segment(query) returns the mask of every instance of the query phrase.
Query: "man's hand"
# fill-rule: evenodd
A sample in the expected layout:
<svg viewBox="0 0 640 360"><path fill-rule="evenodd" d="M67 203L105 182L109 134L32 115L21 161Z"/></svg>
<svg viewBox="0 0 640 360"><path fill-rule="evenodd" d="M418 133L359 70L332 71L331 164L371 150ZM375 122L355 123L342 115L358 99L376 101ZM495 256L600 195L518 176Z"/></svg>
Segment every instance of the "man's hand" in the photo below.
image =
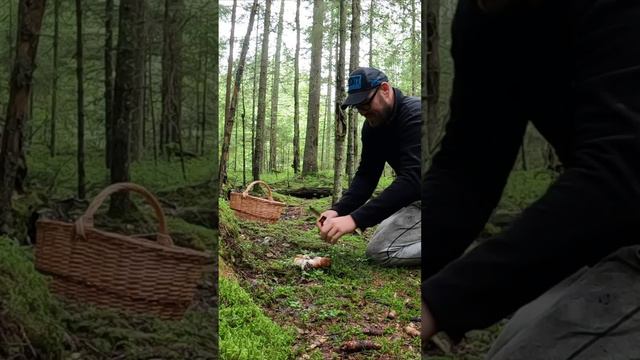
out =
<svg viewBox="0 0 640 360"><path fill-rule="evenodd" d="M421 333L422 349L426 349L426 346L430 339L435 335L436 331L435 321L431 313L423 300L422 301L421 324Z"/></svg>
<svg viewBox="0 0 640 360"><path fill-rule="evenodd" d="M355 220L349 215L345 215L347 216L342 216L329 218L324 221L324 225L320 229L320 235L322 239L330 243L334 244L342 235L353 232L356 228Z"/></svg>
<svg viewBox="0 0 640 360"><path fill-rule="evenodd" d="M328 219L334 218L338 216L338 213L334 210L327 210L320 214L320 216L316 222L316 226L320 231L322 227L323 226L325 221Z"/></svg>

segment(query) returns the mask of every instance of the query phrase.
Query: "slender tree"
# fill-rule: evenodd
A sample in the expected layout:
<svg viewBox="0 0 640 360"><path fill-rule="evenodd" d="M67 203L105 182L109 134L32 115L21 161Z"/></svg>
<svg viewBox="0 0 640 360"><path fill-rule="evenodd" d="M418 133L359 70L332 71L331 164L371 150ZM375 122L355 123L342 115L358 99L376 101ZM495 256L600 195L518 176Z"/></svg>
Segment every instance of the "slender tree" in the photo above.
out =
<svg viewBox="0 0 640 360"><path fill-rule="evenodd" d="M237 0L234 0L232 7L231 28L231 32L229 40L229 53L227 65L226 87L225 98L225 119L227 119L230 106L231 85L232 77L233 59L234 37L236 14Z"/></svg>
<svg viewBox="0 0 640 360"><path fill-rule="evenodd" d="M269 167L270 171L276 171L277 136L278 97L279 93L280 71L280 58L282 38L283 26L284 4L284 0L281 0L279 19L277 28L276 51L275 57L271 99L271 111L270 115L271 119L270 134L270 152Z"/></svg>
<svg viewBox="0 0 640 360"><path fill-rule="evenodd" d="M318 142L319 120L320 94L321 77L320 77L322 54L323 22L324 14L324 4L323 0L316 0L314 3L313 14L312 37L311 64L309 86L309 98L307 120L307 128L305 140L303 170L303 175L317 173L318 169L317 160Z"/></svg>
<svg viewBox="0 0 640 360"><path fill-rule="evenodd" d="M411 6L411 21L412 19L411 28L411 52L410 50L411 58L411 95L414 96L416 95L416 73L417 61L416 57L417 51L417 41L418 43L416 28L416 19L415 0L410 0Z"/></svg>
<svg viewBox="0 0 640 360"><path fill-rule="evenodd" d="M264 23L262 43L260 69L260 73L258 93L258 104L256 124L254 152L253 156L252 173L254 180L258 180L261 174L264 153L265 123L266 102L267 80L268 56L268 49L270 26L270 16L271 0L266 0L266 7L264 15Z"/></svg>
<svg viewBox="0 0 640 360"><path fill-rule="evenodd" d="M427 154L430 160L437 146L437 134L439 127L438 109L439 93L439 18L440 0L430 0L426 15L427 35L427 73L426 77L427 85L427 99L428 103L427 112Z"/></svg>
<svg viewBox="0 0 640 360"><path fill-rule="evenodd" d="M339 55L337 60L335 88L335 102L334 106L335 112L335 143L334 166L334 179L332 197L332 203L334 203L341 197L342 189L342 170L344 167L344 160L343 156L344 150L344 145L347 129L347 125L345 115L340 106L344 100L344 82L345 62L346 40L346 16L344 0L340 0L339 5L340 20L339 21Z"/></svg>
<svg viewBox="0 0 640 360"><path fill-rule="evenodd" d="M300 43L300 0L297 0L295 20L296 26L296 44L294 60L294 127L293 150L293 165L294 173L298 174L300 163L300 139L299 116L299 65Z"/></svg>
<svg viewBox="0 0 640 360"><path fill-rule="evenodd" d="M347 147L346 171L348 182L349 184L354 177L355 162L357 151L357 111L353 109L348 112L348 124ZM360 23L360 17L361 9L359 0L352 0L352 12L351 33L350 46L351 44L350 55L349 72L354 71L359 65Z"/></svg>
<svg viewBox="0 0 640 360"><path fill-rule="evenodd" d="M57 92L58 72L59 28L59 22L60 0L54 0L54 23L53 46L53 70L52 83L51 106L50 140L49 148L51 157L56 156L56 132L57 110Z"/></svg>
<svg viewBox="0 0 640 360"><path fill-rule="evenodd" d="M85 198L85 178L84 155L84 129L85 125L84 116L84 85L83 54L82 16L82 0L76 0L76 68L77 90L77 121L78 125L77 134L77 158L78 192L78 196L81 200Z"/></svg>
<svg viewBox="0 0 640 360"><path fill-rule="evenodd" d="M119 7L119 14L118 37L115 74L112 140L112 160L110 170L110 178L112 183L129 181L130 149L130 126L136 113L136 109L140 106L139 85L143 69L143 52L138 46L140 42L138 38L144 30L143 24L140 20L144 9L144 0L121 0ZM129 207L128 193L117 193L112 196L109 211L110 216L121 216Z"/></svg>
<svg viewBox="0 0 640 360"><path fill-rule="evenodd" d="M106 149L105 164L107 168L110 168L112 149L112 144L111 140L112 136L113 120L113 93L114 89L113 78L113 58L112 54L113 50L113 24L114 2L113 0L105 0L105 35L104 56L105 88L105 129Z"/></svg>
<svg viewBox="0 0 640 360"><path fill-rule="evenodd" d="M250 37L254 21L258 6L258 0L254 0L253 7L252 5L247 31L242 44L241 52L236 71L236 75L230 103L229 111L225 120L224 126L223 141L221 155L221 159L219 165L219 177L223 183L226 179L227 167L231 137L238 100L238 93L242 83L242 78L247 54L250 41Z"/></svg>
<svg viewBox="0 0 640 360"><path fill-rule="evenodd" d="M26 174L26 166L23 130L28 122L28 103L32 89L32 82L39 37L42 20L45 9L46 0L20 0L18 7L18 32L15 60L11 74L9 100L5 122L0 142L0 232L6 233L12 221L11 211L12 207L12 196L15 189L21 190Z"/></svg>
<svg viewBox="0 0 640 360"><path fill-rule="evenodd" d="M161 132L161 152L165 151L164 147L170 144L180 144L179 129L181 117L182 70L182 26L183 0L166 0L163 33L162 72L162 109Z"/></svg>
<svg viewBox="0 0 640 360"><path fill-rule="evenodd" d="M373 67L373 28L374 6L374 0L371 0L370 4L369 13L369 63L369 67Z"/></svg>

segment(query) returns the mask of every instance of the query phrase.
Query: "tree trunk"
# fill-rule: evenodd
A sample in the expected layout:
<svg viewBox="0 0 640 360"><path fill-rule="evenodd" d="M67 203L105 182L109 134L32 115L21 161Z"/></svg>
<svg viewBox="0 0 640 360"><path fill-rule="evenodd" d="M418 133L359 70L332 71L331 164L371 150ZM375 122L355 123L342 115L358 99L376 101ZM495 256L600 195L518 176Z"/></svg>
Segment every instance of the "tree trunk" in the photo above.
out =
<svg viewBox="0 0 640 360"><path fill-rule="evenodd" d="M305 140L303 170L303 175L314 174L318 172L317 159L318 143L320 92L321 78L320 74L321 70L323 29L324 7L323 0L316 0L314 3L313 15L312 36L311 64L309 86L309 97L307 123L307 128Z"/></svg>
<svg viewBox="0 0 640 360"><path fill-rule="evenodd" d="M45 9L45 0L34 0L30 1L20 0L19 5L17 32L17 48L14 66L11 74L9 99L3 132L0 143L0 232L6 232L12 221L11 213L13 192L17 189L21 191L27 169L26 166L23 129L25 129L28 121L28 102L31 94L33 74L42 20Z"/></svg>
<svg viewBox="0 0 640 360"><path fill-rule="evenodd" d="M296 44L294 64L294 126L293 153L293 165L294 173L298 174L300 163L300 139L299 116L299 65L300 43L300 0L297 0L295 21L296 25Z"/></svg>
<svg viewBox="0 0 640 360"><path fill-rule="evenodd" d="M105 141L106 155L105 157L106 167L110 169L112 150L112 144L113 112L113 95L114 90L113 77L113 59L112 55L113 47L113 26L114 0L106 0L105 13L106 17L105 24L105 47L104 45L105 73Z"/></svg>
<svg viewBox="0 0 640 360"><path fill-rule="evenodd" d="M346 170L348 182L350 184L353 178L355 170L355 162L357 150L356 141L357 143L357 110L353 109L348 111L348 124L347 147L347 153ZM359 0L352 0L351 42L349 72L354 71L359 65L360 23L360 17L361 9Z"/></svg>
<svg viewBox="0 0 640 360"><path fill-rule="evenodd" d="M203 95L201 115L201 122L200 155L204 155L205 140L206 120L206 112L207 106L206 108L208 85L207 81L208 77L208 58L205 53L204 72ZM217 122L216 127L217 129Z"/></svg>
<svg viewBox="0 0 640 360"><path fill-rule="evenodd" d="M135 95L139 97L138 106L135 110L135 115L131 124L131 146L131 159L138 162L141 158L143 148L142 143L144 104L144 70L146 46L145 31L145 21L146 5L144 0L143 2L139 20L142 24L140 26L142 30L140 34L137 37L137 45L140 50L142 58L140 71L141 75L135 79L139 82L136 83L137 91Z"/></svg>
<svg viewBox="0 0 640 360"><path fill-rule="evenodd" d="M335 90L335 102L334 106L336 122L335 123L335 142L334 165L334 178L332 200L332 205L341 197L342 191L342 170L344 167L344 160L343 156L344 144L347 128L345 116L340 106L344 100L344 83L345 61L346 39L346 16L344 0L340 0L339 42L339 55L337 60Z"/></svg>
<svg viewBox="0 0 640 360"><path fill-rule="evenodd" d="M49 149L50 151L50 156L53 157L56 155L56 132L57 110L57 92L58 70L58 52L59 30L59 16L60 0L54 0L54 24L53 47L53 70L52 85L51 108L50 139Z"/></svg>
<svg viewBox="0 0 640 360"><path fill-rule="evenodd" d="M153 154L154 164L157 165L157 143L156 122L153 95L152 70L151 68L152 60L152 55L149 51L148 56L147 72L148 94L149 111L150 115L152 128L152 140Z"/></svg>
<svg viewBox="0 0 640 360"><path fill-rule="evenodd" d="M437 134L440 127L438 115L439 86L439 7L440 0L430 0L426 15L427 31L427 74L426 78L427 84L427 99L428 103L427 112L427 154L429 162L436 149L437 145Z"/></svg>
<svg viewBox="0 0 640 360"><path fill-rule="evenodd" d="M162 71L163 78L162 85L162 122L161 131L165 131L161 136L162 140L161 145L166 148L161 148L161 152L172 149L166 149L167 146L175 150L177 144L180 148L179 129L181 121L182 59L182 24L183 0L166 0L165 5L164 27L163 36Z"/></svg>
<svg viewBox="0 0 640 360"><path fill-rule="evenodd" d="M140 20L142 16L144 0L121 0L119 8L119 27L114 88L114 97L112 139L111 183L124 182L129 181L130 149L130 141L129 137L130 127L136 115L136 109L140 106L139 87L143 66L143 53L139 46L141 33L143 32L143 24ZM118 193L113 195L110 203L109 214L113 217L121 216L129 207L128 193Z"/></svg>
<svg viewBox="0 0 640 360"><path fill-rule="evenodd" d="M269 167L270 171L276 171L277 167L276 164L277 142L277 119L279 86L280 76L280 56L282 39L283 25L284 0L281 0L281 3L279 17L277 32L276 49L273 80L272 86L271 107L270 146L270 152Z"/></svg>
<svg viewBox="0 0 640 360"><path fill-rule="evenodd" d="M416 53L417 36L416 29L416 19L415 0L410 0L411 4L411 17L412 21L411 30L411 54L410 52L411 58L411 95L414 96L416 95L416 68L417 64Z"/></svg>
<svg viewBox="0 0 640 360"><path fill-rule="evenodd" d="M328 62L329 74L327 78L327 92L325 104L324 122L323 123L322 137L320 153L321 158L320 161L320 166L324 169L328 158L327 147L327 143L329 142L327 134L327 125L330 120L331 106L331 83L333 55L333 51L329 47L329 58ZM333 40L330 34L329 45ZM334 21L332 18L332 29L334 26Z"/></svg>
<svg viewBox="0 0 640 360"><path fill-rule="evenodd" d="M369 12L369 67L373 67L373 27L374 5L374 0L371 0Z"/></svg>
<svg viewBox="0 0 640 360"><path fill-rule="evenodd" d="M257 97L256 94L257 75L259 42L260 38L259 36L260 32L260 15L259 8L258 6L256 17L257 15L256 28L255 47L253 67L253 73L252 90L253 94L252 101L252 108L251 131L251 147L250 145L252 160L252 173L253 171L253 162L255 150L255 141L256 105L255 101Z"/></svg>
<svg viewBox="0 0 640 360"><path fill-rule="evenodd" d="M83 47L82 24L82 0L76 0L76 58L77 98L77 122L78 126L77 131L77 163L78 185L78 196L81 200L85 198L85 179L84 156L84 112L83 61Z"/></svg>
<svg viewBox="0 0 640 360"><path fill-rule="evenodd" d="M254 0L251 10L249 22L242 46L241 53L236 71L236 76L230 103L229 111L225 120L224 126L223 141L221 155L221 159L219 165L219 179L224 183L226 182L227 166L231 136L238 99L238 92L241 85L245 62L250 40L250 36L258 6L258 0Z"/></svg>
<svg viewBox="0 0 640 360"><path fill-rule="evenodd" d="M244 88L242 88L242 116L241 114L242 122L242 172L243 184L246 184L246 127L245 120L246 116L245 101Z"/></svg>
<svg viewBox="0 0 640 360"><path fill-rule="evenodd" d="M427 115L429 108L427 79L428 71L428 63L427 59L428 51L428 47L426 41L421 41L421 111L421 118L422 122L421 131L421 156L422 160L421 167L421 178L424 179L429 167L429 144L427 135L428 133L428 129L427 124L429 119ZM422 1L421 6L421 12L422 16L421 23L421 32L426 39L428 29L426 18L428 11L427 1Z"/></svg>
<svg viewBox="0 0 640 360"><path fill-rule="evenodd" d="M262 168L264 152L265 124L266 101L267 81L268 55L268 47L270 24L270 14L271 0L266 0L266 7L264 15L264 21L263 36L261 52L260 75L258 93L258 104L255 135L255 142L253 158L252 171L253 179L258 181Z"/></svg>
<svg viewBox="0 0 640 360"><path fill-rule="evenodd" d="M227 120L230 106L231 85L232 77L233 59L234 37L236 14L237 0L234 0L232 7L231 30L229 41L229 53L227 65L226 85L225 98L225 118Z"/></svg>

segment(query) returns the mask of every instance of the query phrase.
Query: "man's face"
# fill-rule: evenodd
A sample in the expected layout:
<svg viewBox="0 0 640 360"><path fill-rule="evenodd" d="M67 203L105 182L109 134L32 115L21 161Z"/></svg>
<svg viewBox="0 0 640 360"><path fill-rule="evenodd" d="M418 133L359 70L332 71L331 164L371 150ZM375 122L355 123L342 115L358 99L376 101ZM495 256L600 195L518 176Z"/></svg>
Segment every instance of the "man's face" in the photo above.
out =
<svg viewBox="0 0 640 360"><path fill-rule="evenodd" d="M383 83L375 90L369 100L356 106L356 108L361 115L367 120L370 126L375 127L379 126L385 122L386 122L392 110L392 106L389 100L391 88L387 83Z"/></svg>

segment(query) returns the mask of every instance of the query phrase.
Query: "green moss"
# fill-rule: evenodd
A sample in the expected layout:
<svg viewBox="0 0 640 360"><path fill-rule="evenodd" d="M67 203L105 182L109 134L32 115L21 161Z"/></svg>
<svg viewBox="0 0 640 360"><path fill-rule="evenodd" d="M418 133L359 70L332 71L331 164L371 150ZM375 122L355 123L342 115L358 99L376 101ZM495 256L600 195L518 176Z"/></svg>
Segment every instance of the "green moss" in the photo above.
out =
<svg viewBox="0 0 640 360"><path fill-rule="evenodd" d="M267 359L271 360L292 358L291 349L294 338L293 332L289 329L283 329L267 317L244 290L235 281L220 277L220 311L219 315L220 323L220 354L222 359L253 359Z"/></svg>
<svg viewBox="0 0 640 360"><path fill-rule="evenodd" d="M21 329L20 333L6 336L0 336L0 354L10 358L27 351L24 347L16 344L27 342L40 354L45 354L54 359L59 357L62 352L64 331L61 322L61 307L50 294L47 288L47 283L44 277L35 270L30 254L25 250L14 243L10 238L0 237L0 333L17 329ZM17 336L21 341L13 342Z"/></svg>
<svg viewBox="0 0 640 360"><path fill-rule="evenodd" d="M217 246L218 232L214 230L201 226L192 224L179 218L167 217L167 226L174 239L180 239L179 245L188 247L203 251L208 251L212 252Z"/></svg>

